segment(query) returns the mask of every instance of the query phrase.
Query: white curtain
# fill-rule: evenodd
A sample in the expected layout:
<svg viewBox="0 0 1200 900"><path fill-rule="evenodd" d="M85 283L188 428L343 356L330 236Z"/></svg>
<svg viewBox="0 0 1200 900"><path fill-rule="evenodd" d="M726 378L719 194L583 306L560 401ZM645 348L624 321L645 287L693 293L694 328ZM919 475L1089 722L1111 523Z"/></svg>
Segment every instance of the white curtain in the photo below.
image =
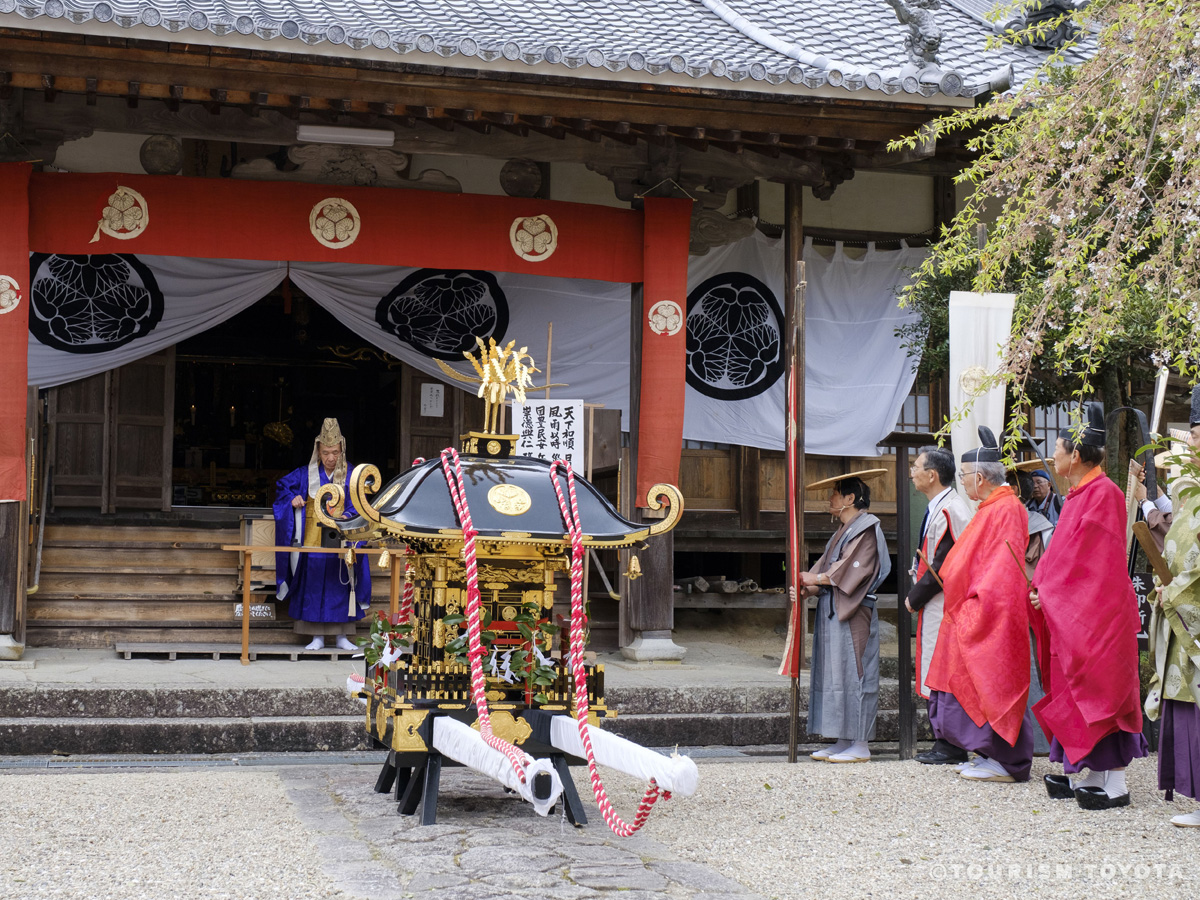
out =
<svg viewBox="0 0 1200 900"><path fill-rule="evenodd" d="M630 286L625 284L502 273L492 275L507 300L508 323L503 342L515 339L518 347L526 345L540 373L534 376L535 384L545 384L548 326L553 323L551 350L551 381L568 386L552 390L552 396L579 398L623 411L628 407L629 373ZM376 318L383 299L399 284L421 273L417 269L332 263L294 263L291 268L292 282L363 339L428 374L449 382L433 359L384 328ZM459 355L454 367L463 374L475 374Z"/></svg>
<svg viewBox="0 0 1200 900"><path fill-rule="evenodd" d="M905 247L897 251L880 251L870 247L862 258L850 258L839 244L828 259L806 242L806 370L804 448L810 454L877 456L877 442L893 430L915 377L916 359L908 357L895 330L915 320L916 313L898 308L897 293L927 251ZM689 381L686 398L684 437L692 440L742 444L777 450L784 447L785 379L783 373L784 248L782 239L770 239L757 232L744 239L691 261L689 268ZM723 367L709 365L709 353L699 365L693 359L702 349L698 338L718 344L722 325L731 337ZM708 296L740 312L717 323L707 309L695 319L696 304ZM748 363L755 351L771 359L777 352L780 365L758 368ZM750 276L772 295L767 299L751 280L731 277L738 273ZM696 386L708 364L707 390ZM710 326L716 337L696 331Z"/></svg>
<svg viewBox="0 0 1200 900"><path fill-rule="evenodd" d="M951 428L951 447L957 460L965 452L980 446L977 430L980 424L991 428L1002 444L1005 385L1000 384L983 393L978 390L981 378L996 373L1009 340L1015 294L980 294L953 290L949 303L949 384L950 416L957 419Z"/></svg>
<svg viewBox="0 0 1200 900"><path fill-rule="evenodd" d="M567 385L553 393L625 411L629 396L630 287L626 284L499 273L447 273L424 269L328 263L287 263L146 256L45 258L35 254L29 358L29 384L50 387L120 366L168 347L230 318L275 288L285 275L363 340L448 383L430 352L455 360L454 336L507 318L503 340L526 346L541 371L535 383L545 383L547 327L553 322L551 381ZM812 454L875 455L877 441L892 430L913 381L915 360L908 358L894 331L914 315L897 308L896 291L925 252L908 248L887 253L871 249L860 260L847 256L839 246L829 259L805 246L808 267L805 449ZM688 366L684 434L689 439L781 449L783 445L783 245L758 234L689 262ZM454 367L466 374L474 374L461 360Z"/></svg>
<svg viewBox="0 0 1200 900"><path fill-rule="evenodd" d="M138 256L136 261L150 271L150 279L139 267L111 257L60 257L62 265L37 253L31 258L40 265L31 282L31 331L28 353L28 384L48 388L112 369L157 352L204 331L246 309L277 286L286 274L286 263L236 260L217 260L159 256Z"/></svg>

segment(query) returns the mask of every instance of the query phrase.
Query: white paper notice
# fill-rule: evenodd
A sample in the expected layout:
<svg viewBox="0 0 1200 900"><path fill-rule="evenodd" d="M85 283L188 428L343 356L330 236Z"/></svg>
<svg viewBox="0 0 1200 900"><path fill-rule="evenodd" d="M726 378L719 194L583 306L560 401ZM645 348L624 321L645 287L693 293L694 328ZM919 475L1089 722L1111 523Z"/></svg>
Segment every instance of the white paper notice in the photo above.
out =
<svg viewBox="0 0 1200 900"><path fill-rule="evenodd" d="M529 401L524 405L513 403L513 413L514 429L519 435L516 454L551 460L558 459L568 461L574 468L581 468L584 464L583 441L583 399L571 400L551 400Z"/></svg>
<svg viewBox="0 0 1200 900"><path fill-rule="evenodd" d="M445 386L437 383L425 383L421 385L420 404L420 416L425 417L442 417L444 413L444 396Z"/></svg>

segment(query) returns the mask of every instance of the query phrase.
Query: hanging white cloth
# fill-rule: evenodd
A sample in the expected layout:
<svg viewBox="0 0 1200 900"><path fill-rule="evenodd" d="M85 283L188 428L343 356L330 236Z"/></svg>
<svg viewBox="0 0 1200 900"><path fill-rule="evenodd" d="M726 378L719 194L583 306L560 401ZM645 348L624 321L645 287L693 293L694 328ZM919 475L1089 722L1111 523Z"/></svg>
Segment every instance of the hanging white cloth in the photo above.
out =
<svg viewBox="0 0 1200 900"><path fill-rule="evenodd" d="M536 384L545 383L546 341L549 323L553 322L551 381L569 385L554 392L623 411L628 407L629 377L630 286L626 284L503 273L481 273L492 279L503 295L508 325L499 344L515 339L518 347L525 346L542 374L533 376ZM361 338L427 374L451 383L430 356L396 336L395 314L388 318L385 300L400 284L416 279L407 293L410 298L419 290L422 273L437 277L433 270L331 263L292 263L292 282ZM448 322L448 312L428 312L433 303L422 305L423 320L409 328L430 346L449 339L462 322ZM462 290L450 285L434 288L446 295L494 288L480 274L468 272ZM495 301L490 299L468 310L481 317L495 316ZM447 354L461 373L475 375L459 354ZM388 321L386 331L380 315Z"/></svg>
<svg viewBox="0 0 1200 900"><path fill-rule="evenodd" d="M806 369L804 446L809 454L877 456L877 442L893 430L915 378L917 359L909 356L896 330L916 320L916 312L899 308L897 294L927 251L905 246L897 251L880 251L871 246L860 260L848 257L839 243L828 259L806 242ZM777 450L784 447L783 307L785 262L783 241L757 233L692 261L689 270L689 371L684 428L685 439L739 444ZM729 338L725 355L713 366L708 355L698 365L694 359L703 339L719 346L722 329ZM704 313L704 295L722 301L712 309L737 309L737 317ZM710 374L704 386L696 384L704 379L705 364ZM755 353L765 365L755 369Z"/></svg>
<svg viewBox="0 0 1200 900"><path fill-rule="evenodd" d="M951 447L957 460L965 452L980 447L977 429L979 425L989 426L1002 443L1005 388L1001 383L984 392L979 391L983 377L997 372L1009 341L1015 294L980 294L953 290L949 302L949 388L950 414L953 419L966 411L951 427Z"/></svg>
<svg viewBox="0 0 1200 900"><path fill-rule="evenodd" d="M286 275L286 263L237 260L219 260L161 256L51 257L36 253L32 258L38 269L31 274L30 335L28 354L28 384L48 388L110 370L158 352L226 320L244 310L275 288Z"/></svg>

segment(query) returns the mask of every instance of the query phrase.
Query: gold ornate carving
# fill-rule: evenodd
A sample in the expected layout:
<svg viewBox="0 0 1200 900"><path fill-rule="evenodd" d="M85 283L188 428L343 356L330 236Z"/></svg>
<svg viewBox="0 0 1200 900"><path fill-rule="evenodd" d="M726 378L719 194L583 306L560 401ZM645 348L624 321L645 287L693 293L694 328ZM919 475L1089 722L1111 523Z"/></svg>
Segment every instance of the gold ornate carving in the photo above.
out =
<svg viewBox="0 0 1200 900"><path fill-rule="evenodd" d="M5 314L14 311L18 307L21 297L21 289L16 279L11 276L0 274L0 314Z"/></svg>
<svg viewBox="0 0 1200 900"><path fill-rule="evenodd" d="M501 615L502 619L510 622L515 620L518 614L516 607L509 605L507 605L502 608Z"/></svg>
<svg viewBox="0 0 1200 900"><path fill-rule="evenodd" d="M517 745L521 744L532 735L532 727L523 719L517 719L509 712L502 710L492 711L490 716L493 733L504 740ZM470 726L475 730L480 731L480 724L478 720Z"/></svg>
<svg viewBox="0 0 1200 900"><path fill-rule="evenodd" d="M557 248L558 230L556 225L547 214L528 217L519 217L513 220L510 230L510 241L514 251L519 257L528 261L539 262L549 258Z"/></svg>
<svg viewBox="0 0 1200 900"><path fill-rule="evenodd" d="M515 484L499 484L492 487L487 494L489 505L502 514L510 516L519 516L531 509L532 501L527 491Z"/></svg>
<svg viewBox="0 0 1200 900"><path fill-rule="evenodd" d="M327 483L319 488L314 501L315 518L318 522L327 526L335 527L340 523L328 514L327 509L331 511L333 516L340 517L344 510L345 500L344 492L341 486L334 483ZM309 542L306 534L306 544Z"/></svg>
<svg viewBox="0 0 1200 900"><path fill-rule="evenodd" d="M376 705L375 720L375 726L376 736L383 742L386 738L386 731L390 716L390 709L383 703L379 701Z"/></svg>
<svg viewBox="0 0 1200 900"><path fill-rule="evenodd" d="M115 192L109 196L107 205L103 210L95 232L89 243L98 242L102 233L119 240L128 240L136 237L145 231L149 224L148 204L144 196L134 189L124 186L118 186Z"/></svg>
<svg viewBox="0 0 1200 900"><path fill-rule="evenodd" d="M627 571L623 574L631 581L641 577L643 573L638 558L636 554L631 554Z"/></svg>
<svg viewBox="0 0 1200 900"><path fill-rule="evenodd" d="M648 531L650 535L662 534L673 529L680 519L684 510L684 501L681 493L675 486L663 483L659 483L652 486L647 492L646 505L649 509L656 510L663 508L662 497L666 497L669 505L668 513L664 518L649 525Z"/></svg>
<svg viewBox="0 0 1200 900"><path fill-rule="evenodd" d="M311 209L309 219L310 231L319 243L332 249L341 249L350 245L357 239L361 229L361 218L355 206L349 201L342 198L330 197L319 202Z"/></svg>
<svg viewBox="0 0 1200 900"><path fill-rule="evenodd" d="M391 748L396 751L424 751L428 749L424 741L417 731L428 714L428 710L414 710L402 710L394 717Z"/></svg>
<svg viewBox="0 0 1200 900"><path fill-rule="evenodd" d="M432 637L432 642L435 647L444 648L446 641L446 627L443 619L438 619L433 622Z"/></svg>
<svg viewBox="0 0 1200 900"><path fill-rule="evenodd" d="M501 445L499 441L493 440L489 440L486 446L486 450L488 454L494 456L499 454L501 450Z"/></svg>

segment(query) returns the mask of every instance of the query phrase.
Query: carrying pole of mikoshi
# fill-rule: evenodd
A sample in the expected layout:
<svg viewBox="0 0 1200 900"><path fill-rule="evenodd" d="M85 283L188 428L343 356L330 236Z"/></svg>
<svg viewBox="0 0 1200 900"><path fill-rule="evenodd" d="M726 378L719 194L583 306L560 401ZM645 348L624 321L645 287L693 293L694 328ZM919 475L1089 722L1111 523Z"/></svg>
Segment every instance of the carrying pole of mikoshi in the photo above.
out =
<svg viewBox="0 0 1200 900"><path fill-rule="evenodd" d="M804 263L801 259L796 264L794 300L787 326L789 348L786 378L786 405L785 440L787 479L787 512L788 540L786 550L786 582L795 601L791 605L787 640L779 673L790 678L788 761L795 762L799 740L799 722L800 674L804 664L804 639L806 627L806 599L803 594L799 574L806 569L803 548L803 463L804 455L802 439L805 350L803 328L806 284Z"/></svg>

